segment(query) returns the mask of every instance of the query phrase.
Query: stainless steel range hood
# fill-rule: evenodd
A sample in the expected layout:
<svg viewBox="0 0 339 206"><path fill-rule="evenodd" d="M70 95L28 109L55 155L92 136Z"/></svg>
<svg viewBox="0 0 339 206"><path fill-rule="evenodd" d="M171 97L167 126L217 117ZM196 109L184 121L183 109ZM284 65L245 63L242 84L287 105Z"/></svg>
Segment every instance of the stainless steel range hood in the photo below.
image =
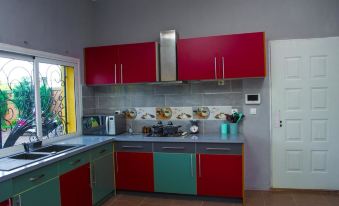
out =
<svg viewBox="0 0 339 206"><path fill-rule="evenodd" d="M181 81L177 81L177 51L176 53L177 34L175 30L167 30L169 31L164 31L160 32L160 82L163 83L182 83Z"/></svg>

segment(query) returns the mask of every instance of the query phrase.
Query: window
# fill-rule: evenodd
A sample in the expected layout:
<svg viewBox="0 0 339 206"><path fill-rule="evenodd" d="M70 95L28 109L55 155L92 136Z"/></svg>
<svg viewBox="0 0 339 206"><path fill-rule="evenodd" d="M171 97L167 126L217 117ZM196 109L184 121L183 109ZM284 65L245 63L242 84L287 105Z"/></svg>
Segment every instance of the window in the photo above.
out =
<svg viewBox="0 0 339 206"><path fill-rule="evenodd" d="M73 134L77 132L76 98L75 71L75 65L68 63L52 60L40 58L26 57L19 57L11 55L3 55L0 53L0 118L1 122L0 143L0 148L4 148L9 147L27 142L31 142L62 136Z"/></svg>

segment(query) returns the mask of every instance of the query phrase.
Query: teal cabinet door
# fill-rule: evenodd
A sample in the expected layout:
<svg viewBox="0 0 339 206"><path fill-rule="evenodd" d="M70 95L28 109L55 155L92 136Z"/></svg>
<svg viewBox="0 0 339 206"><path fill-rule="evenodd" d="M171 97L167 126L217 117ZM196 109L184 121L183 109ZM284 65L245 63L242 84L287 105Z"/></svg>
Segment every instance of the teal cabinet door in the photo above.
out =
<svg viewBox="0 0 339 206"><path fill-rule="evenodd" d="M186 153L154 153L154 165L155 187L155 191L158 192L168 193L185 194L189 194L193 195L196 194L196 159L195 154Z"/></svg>
<svg viewBox="0 0 339 206"><path fill-rule="evenodd" d="M92 177L92 182L93 204L95 205L98 203L115 190L114 176L113 155L112 153L109 154L93 161L92 162L92 171L91 169Z"/></svg>
<svg viewBox="0 0 339 206"><path fill-rule="evenodd" d="M16 206L47 206L45 205L52 206L60 206L60 195L59 184L59 180L60 179L56 178L41 184L36 187L35 187L15 196L13 199L13 205Z"/></svg>

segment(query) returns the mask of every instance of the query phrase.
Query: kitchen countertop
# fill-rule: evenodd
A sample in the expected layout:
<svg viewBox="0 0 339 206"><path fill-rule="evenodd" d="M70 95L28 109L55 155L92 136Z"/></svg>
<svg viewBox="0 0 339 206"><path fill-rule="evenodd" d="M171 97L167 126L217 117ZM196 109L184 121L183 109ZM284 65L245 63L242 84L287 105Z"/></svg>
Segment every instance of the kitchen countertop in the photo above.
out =
<svg viewBox="0 0 339 206"><path fill-rule="evenodd" d="M12 178L29 172L40 168L59 161L80 153L90 150L94 148L111 142L118 141L131 141L154 142L179 142L202 143L244 143L244 136L240 135L236 136L222 136L219 134L205 134L189 135L185 138L181 137L148 137L141 134L125 134L114 136L80 136L66 139L55 142L52 144L61 144L84 145L72 150L63 152L31 163L17 168L9 171L0 171L0 182L8 180ZM0 164L10 164L15 162L13 161L26 161L24 160L20 160L10 159L5 157L0 159Z"/></svg>

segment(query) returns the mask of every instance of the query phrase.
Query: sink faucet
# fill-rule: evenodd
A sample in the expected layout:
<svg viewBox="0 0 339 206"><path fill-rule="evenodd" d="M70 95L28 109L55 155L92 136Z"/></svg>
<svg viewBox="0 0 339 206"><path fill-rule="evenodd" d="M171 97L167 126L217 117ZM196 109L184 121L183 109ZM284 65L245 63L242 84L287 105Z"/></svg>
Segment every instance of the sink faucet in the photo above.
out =
<svg viewBox="0 0 339 206"><path fill-rule="evenodd" d="M25 150L25 152L29 153L29 151L30 153L32 149L35 149L41 147L42 143L42 141L35 141L37 142L29 143L24 143L22 144Z"/></svg>
<svg viewBox="0 0 339 206"><path fill-rule="evenodd" d="M25 152L29 153L30 151L30 144L28 143L24 143L21 145L23 145Z"/></svg>

